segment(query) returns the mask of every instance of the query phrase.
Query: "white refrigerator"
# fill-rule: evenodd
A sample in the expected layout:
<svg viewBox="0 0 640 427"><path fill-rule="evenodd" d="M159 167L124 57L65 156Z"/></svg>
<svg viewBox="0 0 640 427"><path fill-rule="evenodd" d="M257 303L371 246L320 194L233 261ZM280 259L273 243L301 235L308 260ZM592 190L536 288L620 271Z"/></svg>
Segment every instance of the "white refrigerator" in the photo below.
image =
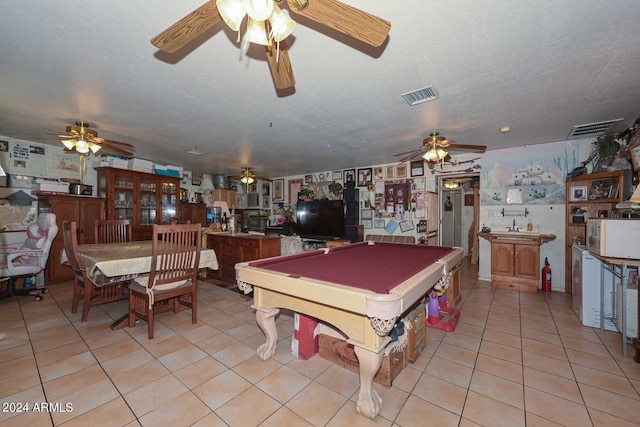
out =
<svg viewBox="0 0 640 427"><path fill-rule="evenodd" d="M600 328L601 316L601 306L600 301L601 291L600 287L601 277L601 262L588 251L585 246L574 245L572 248L572 302L573 310L585 326ZM613 331L617 331L617 329L610 319L613 313L613 304L612 279L611 273L605 269L604 272L604 329Z"/></svg>

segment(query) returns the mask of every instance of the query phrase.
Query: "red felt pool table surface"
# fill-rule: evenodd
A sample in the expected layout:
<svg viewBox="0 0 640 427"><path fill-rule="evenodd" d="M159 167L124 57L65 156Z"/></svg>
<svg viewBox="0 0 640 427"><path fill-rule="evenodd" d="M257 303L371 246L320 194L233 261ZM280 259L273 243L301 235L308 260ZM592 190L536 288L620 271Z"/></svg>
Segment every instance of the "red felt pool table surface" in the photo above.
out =
<svg viewBox="0 0 640 427"><path fill-rule="evenodd" d="M450 253L454 249L449 247L376 242L372 245L367 242L297 254L291 256L251 262L250 266L301 277L315 279L366 290L382 294L387 294L395 287L433 263Z"/></svg>

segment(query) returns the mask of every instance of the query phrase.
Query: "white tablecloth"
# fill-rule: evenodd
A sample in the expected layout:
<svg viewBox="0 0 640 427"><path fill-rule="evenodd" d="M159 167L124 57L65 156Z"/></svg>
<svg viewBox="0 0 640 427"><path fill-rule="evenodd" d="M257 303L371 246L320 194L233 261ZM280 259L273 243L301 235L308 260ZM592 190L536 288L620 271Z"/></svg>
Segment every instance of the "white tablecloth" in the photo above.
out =
<svg viewBox="0 0 640 427"><path fill-rule="evenodd" d="M141 241L137 242L116 243L108 244L95 244L79 245L78 248L90 277L100 273L108 277L113 277L125 275L149 273L151 265L152 241ZM201 249L199 268L205 268L218 269L218 264L215 252L211 249L206 249ZM66 254L63 249L61 257L61 262L67 262Z"/></svg>

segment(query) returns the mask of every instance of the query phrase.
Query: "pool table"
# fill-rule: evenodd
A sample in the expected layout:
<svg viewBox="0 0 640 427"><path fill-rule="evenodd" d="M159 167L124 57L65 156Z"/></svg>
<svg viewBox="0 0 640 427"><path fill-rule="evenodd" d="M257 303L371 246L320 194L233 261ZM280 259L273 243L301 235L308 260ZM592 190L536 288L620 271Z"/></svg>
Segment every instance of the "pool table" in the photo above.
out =
<svg viewBox="0 0 640 427"><path fill-rule="evenodd" d="M464 257L463 248L374 242L362 242L355 244L236 264L236 275L238 287L247 294L253 290L257 322L266 336L266 342L257 349L257 356L263 360L269 359L275 352L277 341L275 318L281 307L309 315L331 324L347 336L359 360L360 389L357 405L358 413L373 419L380 411L382 400L373 387L373 379L381 365L386 345L390 342L389 333L398 319L439 282L446 285Z"/></svg>

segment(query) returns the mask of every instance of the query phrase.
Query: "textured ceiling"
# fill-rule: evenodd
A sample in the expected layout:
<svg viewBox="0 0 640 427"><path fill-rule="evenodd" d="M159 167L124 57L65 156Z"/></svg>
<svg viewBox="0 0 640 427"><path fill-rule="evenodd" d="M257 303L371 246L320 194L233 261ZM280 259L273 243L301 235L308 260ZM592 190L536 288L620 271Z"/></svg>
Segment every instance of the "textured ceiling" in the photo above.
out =
<svg viewBox="0 0 640 427"><path fill-rule="evenodd" d="M174 55L161 53L148 40L205 2L201 0L57 0L49 2L25 0L3 3L0 26L0 135L58 145L58 140L45 133L62 131L78 119L94 124L101 137L135 144L138 157L178 165L195 172L237 174L243 166L252 166L258 175L272 177L395 162L394 153L417 148L433 129L461 144L483 144L492 149L565 140L574 125L623 118L616 130L620 132L640 116L640 4L635 0L571 0L559 1L447 0L349 0L344 2L392 22L389 40L379 49L373 49L302 20L287 41L296 81L295 93L276 93L262 48L252 48L243 56L233 33L222 23ZM400 94L433 84L441 98L411 107ZM191 157L185 151L195 147L207 154ZM506 124L513 128L507 135L498 131Z"/></svg>

